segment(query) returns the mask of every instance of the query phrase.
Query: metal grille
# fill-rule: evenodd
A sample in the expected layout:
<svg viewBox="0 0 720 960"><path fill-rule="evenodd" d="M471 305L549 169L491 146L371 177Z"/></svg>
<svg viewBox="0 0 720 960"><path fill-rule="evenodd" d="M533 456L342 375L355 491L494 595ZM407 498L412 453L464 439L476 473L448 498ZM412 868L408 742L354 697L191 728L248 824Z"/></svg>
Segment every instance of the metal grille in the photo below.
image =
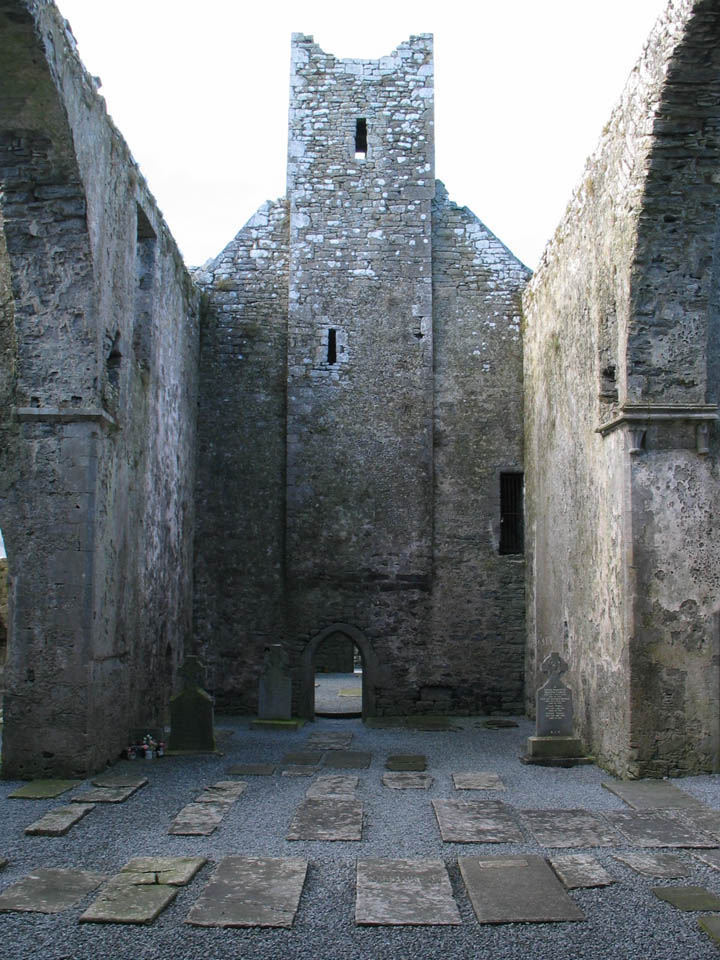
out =
<svg viewBox="0 0 720 960"><path fill-rule="evenodd" d="M523 473L500 473L500 502L501 522L499 554L520 554L524 553L523 478Z"/></svg>

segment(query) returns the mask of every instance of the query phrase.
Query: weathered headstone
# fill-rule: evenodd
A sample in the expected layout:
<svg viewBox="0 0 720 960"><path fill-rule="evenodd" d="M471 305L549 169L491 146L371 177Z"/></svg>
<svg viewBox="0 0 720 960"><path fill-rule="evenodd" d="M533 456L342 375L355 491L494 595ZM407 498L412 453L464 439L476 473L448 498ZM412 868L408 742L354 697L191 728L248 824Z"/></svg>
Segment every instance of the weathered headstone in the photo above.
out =
<svg viewBox="0 0 720 960"><path fill-rule="evenodd" d="M169 751L214 752L216 748L214 732L213 699L202 687L204 683L204 671L198 658L194 656L187 656L180 672L183 683L183 690L170 700L171 729L168 747Z"/></svg>
<svg viewBox="0 0 720 960"><path fill-rule="evenodd" d="M263 665L259 683L258 716L261 720L291 720L292 708L292 681L289 675L287 653L282 644L270 644L265 649Z"/></svg>
<svg viewBox="0 0 720 960"><path fill-rule="evenodd" d="M573 766L579 763L586 763L590 760L583 756L583 748L580 740L573 736L573 711L572 690L564 684L561 678L568 668L567 664L558 653L554 652L544 660L541 669L548 677L546 683L538 689L536 696L536 735L528 738L528 751L522 762L547 766Z"/></svg>

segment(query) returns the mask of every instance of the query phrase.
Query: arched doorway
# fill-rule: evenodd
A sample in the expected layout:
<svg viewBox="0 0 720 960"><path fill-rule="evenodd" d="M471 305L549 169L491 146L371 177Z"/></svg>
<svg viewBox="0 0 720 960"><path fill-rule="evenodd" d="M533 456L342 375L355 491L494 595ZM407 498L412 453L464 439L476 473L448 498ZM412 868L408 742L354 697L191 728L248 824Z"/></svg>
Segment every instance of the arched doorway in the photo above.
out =
<svg viewBox="0 0 720 960"><path fill-rule="evenodd" d="M312 720L315 715L315 682L317 656L326 641L330 642L329 656L333 657L333 648L347 658L348 645L351 644L360 661L360 669L351 682L360 686L362 707L361 714L363 719L375 713L375 690L378 665L375 653L369 641L361 631L351 625L342 623L334 623L322 630L308 642L302 655L302 673L299 708L299 715Z"/></svg>
<svg viewBox="0 0 720 960"><path fill-rule="evenodd" d="M344 632L338 631L327 636L317 649L315 655L314 704L314 715L339 719L362 717L362 659L358 649L350 638Z"/></svg>

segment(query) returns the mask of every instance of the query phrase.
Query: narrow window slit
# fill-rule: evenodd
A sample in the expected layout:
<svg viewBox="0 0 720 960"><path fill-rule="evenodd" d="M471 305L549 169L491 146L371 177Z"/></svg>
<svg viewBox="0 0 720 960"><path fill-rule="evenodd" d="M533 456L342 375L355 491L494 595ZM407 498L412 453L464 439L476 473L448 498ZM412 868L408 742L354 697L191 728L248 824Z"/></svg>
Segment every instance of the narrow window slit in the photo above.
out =
<svg viewBox="0 0 720 960"><path fill-rule="evenodd" d="M327 360L328 364L335 364L337 360L337 342L336 331L333 327L328 330L327 351Z"/></svg>
<svg viewBox="0 0 720 960"><path fill-rule="evenodd" d="M367 122L365 118L358 118L356 121L355 144L355 159L364 159L367 155Z"/></svg>
<svg viewBox="0 0 720 960"><path fill-rule="evenodd" d="M501 517L499 553L503 555L514 554L522 554L524 550L523 493L523 473L500 473L500 509Z"/></svg>

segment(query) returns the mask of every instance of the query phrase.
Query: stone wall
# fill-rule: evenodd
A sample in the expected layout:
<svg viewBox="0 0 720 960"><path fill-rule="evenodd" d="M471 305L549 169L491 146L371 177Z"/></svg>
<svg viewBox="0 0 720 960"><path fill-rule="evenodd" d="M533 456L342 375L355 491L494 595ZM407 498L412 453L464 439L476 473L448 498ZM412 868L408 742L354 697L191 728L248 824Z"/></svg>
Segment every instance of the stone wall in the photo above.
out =
<svg viewBox="0 0 720 960"><path fill-rule="evenodd" d="M4 95L0 112L0 171L5 257L0 247L0 274L11 282L12 302L5 300L0 390L2 446L0 517L10 568L10 634L6 678L3 774L16 777L89 772L116 758L131 727L161 722L190 626L191 562L197 347L196 296L173 241L138 170L76 54L74 41L55 6L42 0L0 2L0 75Z"/></svg>
<svg viewBox="0 0 720 960"><path fill-rule="evenodd" d="M716 194L718 99L718 12L714 3L686 1L672 5L657 25L525 297L525 399L528 538L529 679L547 652L558 648L570 663L580 735L605 764L625 776L675 774L716 768L718 744L716 537L710 505L718 496L713 377L717 315L717 281L713 271L717 216Z"/></svg>

